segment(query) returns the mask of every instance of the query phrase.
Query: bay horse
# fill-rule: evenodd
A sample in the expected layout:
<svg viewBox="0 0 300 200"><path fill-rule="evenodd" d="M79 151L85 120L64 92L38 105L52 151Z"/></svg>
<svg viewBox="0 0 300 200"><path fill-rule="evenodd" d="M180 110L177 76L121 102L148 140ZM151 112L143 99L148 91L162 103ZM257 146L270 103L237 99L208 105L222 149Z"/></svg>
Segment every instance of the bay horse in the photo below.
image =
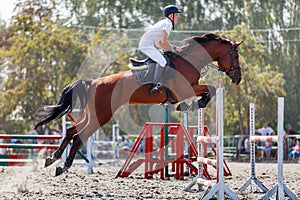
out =
<svg viewBox="0 0 300 200"><path fill-rule="evenodd" d="M57 176L68 170L72 164L77 151L84 142L98 129L110 121L115 111L121 106L125 104L158 104L164 102L176 103L195 96L201 97L201 99L192 102L188 108L178 106L178 110L193 110L205 107L216 92L214 85L199 85L200 73L202 68L213 61L217 61L218 65L217 68L228 76L234 84L238 85L242 78L237 48L242 42L234 42L211 32L202 36L195 36L185 39L184 43L188 45L180 54L174 53L169 55L169 58L175 67L172 77L167 81L168 87L163 87L162 93L150 94L151 84L142 85L136 81L136 75L130 70L92 80L78 80L65 87L61 94L59 102L55 105L45 105L40 107L36 112L38 119L35 128L59 118L66 114L71 112L76 101L78 98L83 112L80 118L72 127L68 128L65 136L59 148L49 157L45 161L45 167L50 165L60 158L67 145L73 140L69 154L65 161L63 166L56 167L56 176Z"/></svg>

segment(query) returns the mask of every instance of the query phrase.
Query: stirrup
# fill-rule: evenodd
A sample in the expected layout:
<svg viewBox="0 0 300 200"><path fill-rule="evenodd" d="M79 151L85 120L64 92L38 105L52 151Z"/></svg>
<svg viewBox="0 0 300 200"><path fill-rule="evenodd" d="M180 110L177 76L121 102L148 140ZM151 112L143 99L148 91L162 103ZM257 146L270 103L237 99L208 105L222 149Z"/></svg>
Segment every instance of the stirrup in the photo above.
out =
<svg viewBox="0 0 300 200"><path fill-rule="evenodd" d="M151 89L150 92L152 94L158 93L162 93L162 87L159 83L155 83Z"/></svg>

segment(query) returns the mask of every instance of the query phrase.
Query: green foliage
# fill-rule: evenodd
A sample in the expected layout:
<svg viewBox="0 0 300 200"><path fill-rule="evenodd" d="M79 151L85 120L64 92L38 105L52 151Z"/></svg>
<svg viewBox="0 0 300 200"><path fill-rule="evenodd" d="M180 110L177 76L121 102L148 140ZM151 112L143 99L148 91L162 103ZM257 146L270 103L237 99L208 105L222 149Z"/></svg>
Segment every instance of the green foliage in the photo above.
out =
<svg viewBox="0 0 300 200"><path fill-rule="evenodd" d="M73 29L60 27L57 23L51 21L50 16L44 14L42 18L38 9L30 14L25 6L24 11L15 16L13 21L9 28L9 32L14 33L8 36L7 41L11 44L1 49L0 54L3 59L1 70L8 72L8 77L3 84L5 90L0 96L1 105L0 106L0 116L8 119L12 117L27 120L28 122L32 120L33 112L42 104L55 104L58 100L60 93L63 87L75 79L77 71L86 53L87 47L74 33ZM35 9L33 6L30 10Z"/></svg>
<svg viewBox="0 0 300 200"><path fill-rule="evenodd" d="M249 116L248 109L249 111L249 103L256 103L256 122L258 126L262 126L263 123L268 123L274 127L276 127L277 117L277 98L286 94L284 89L285 81L282 73L279 72L279 66L272 66L264 60L265 57L271 56L268 52L264 51L264 46L256 42L258 38L251 36L249 30L244 26L237 26L229 33L225 33L229 38L233 38L237 41L243 40L243 44L239 48L239 59L242 70L243 79L239 86L232 85L229 79L224 77L225 87L227 91L225 92L226 98L226 106L225 117L227 130L229 129L231 133L236 132L247 133L248 128Z"/></svg>
<svg viewBox="0 0 300 200"><path fill-rule="evenodd" d="M130 1L124 0L84 0L86 1L78 0L56 0L65 6L67 10L71 11L71 15L70 18L74 19L80 25L84 25L100 27L121 28L140 28L146 24L153 23L159 19L163 18L162 11L163 7L169 4L176 4L176 0L165 0L161 1L157 0L149 1L146 2L141 0Z"/></svg>
<svg viewBox="0 0 300 200"><path fill-rule="evenodd" d="M103 29L98 29L92 34L88 48L88 53L80 69L77 74L77 78L96 78L107 75L116 73L120 71L128 70L128 57L131 56L131 51L130 47L133 46L126 35L126 32L119 32L111 30L107 31Z"/></svg>
<svg viewBox="0 0 300 200"><path fill-rule="evenodd" d="M15 120L11 120L9 121L5 124L5 125L1 131L0 129L0 134L23 134L30 131L30 128L28 124L21 120L22 121Z"/></svg>

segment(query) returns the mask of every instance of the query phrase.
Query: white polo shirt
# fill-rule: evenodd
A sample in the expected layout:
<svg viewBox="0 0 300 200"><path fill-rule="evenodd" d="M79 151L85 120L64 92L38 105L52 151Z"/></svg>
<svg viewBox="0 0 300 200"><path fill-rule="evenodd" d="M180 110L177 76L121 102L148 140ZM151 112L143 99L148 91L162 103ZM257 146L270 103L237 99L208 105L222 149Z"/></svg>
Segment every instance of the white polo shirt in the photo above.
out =
<svg viewBox="0 0 300 200"><path fill-rule="evenodd" d="M163 30L165 30L168 34L169 35L172 29L172 21L168 18L166 18L159 21L153 25L149 27L146 28L146 32L144 34L141 38L139 45L140 48L146 48L144 47L154 46L154 44L160 40L162 36Z"/></svg>

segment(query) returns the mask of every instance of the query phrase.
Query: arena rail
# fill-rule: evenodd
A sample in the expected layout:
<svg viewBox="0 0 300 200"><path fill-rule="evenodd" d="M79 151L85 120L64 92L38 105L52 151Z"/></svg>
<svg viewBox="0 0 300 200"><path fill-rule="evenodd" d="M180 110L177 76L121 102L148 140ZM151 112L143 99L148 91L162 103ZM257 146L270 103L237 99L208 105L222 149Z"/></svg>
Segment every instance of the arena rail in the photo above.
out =
<svg viewBox="0 0 300 200"><path fill-rule="evenodd" d="M24 154L5 154L0 156L0 166L24 166L30 163L33 163L36 156ZM52 149L50 150L56 149L60 146L56 144L49 144L17 143L0 143L0 148L8 150L9 149L39 149L37 150L46 149ZM63 137L60 135L12 135L0 134L0 139L5 140L36 140L55 141L59 140Z"/></svg>

